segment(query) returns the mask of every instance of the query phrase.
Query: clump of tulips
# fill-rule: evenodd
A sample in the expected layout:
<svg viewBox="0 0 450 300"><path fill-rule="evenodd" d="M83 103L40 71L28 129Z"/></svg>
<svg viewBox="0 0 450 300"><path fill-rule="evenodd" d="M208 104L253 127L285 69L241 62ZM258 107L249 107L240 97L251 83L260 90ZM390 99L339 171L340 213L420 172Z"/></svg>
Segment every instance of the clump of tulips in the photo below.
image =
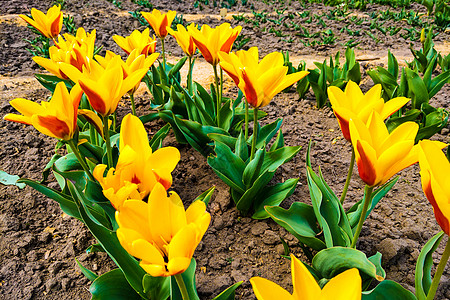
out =
<svg viewBox="0 0 450 300"><path fill-rule="evenodd" d="M261 127L259 121L265 114L261 111L276 95L307 75L306 70L289 74L281 53L270 53L260 60L257 47L231 53L232 45L242 28L225 23L214 28L204 25L200 29L194 24L169 28L177 12L163 13L157 10L142 13L161 42L162 60L157 68L156 40L148 28L141 32L134 30L129 37L113 36L114 40L129 55L125 61L118 55L109 51L103 57L95 53L95 29L90 33L79 27L75 36L68 34L60 35L62 16L59 6L54 6L45 14L33 9L31 18L20 16L45 37L53 40L49 59L34 57L34 61L53 75L37 75L38 80L52 92L51 100L38 103L24 99L13 99L10 104L20 113L3 116L6 120L27 124L67 146L66 156L53 155L51 168L61 189L56 190L38 182L26 179L20 180L58 202L65 213L82 221L117 265L117 269L98 276L80 264L81 271L92 281L90 290L95 298L120 297L151 299L199 299L195 285L195 250L210 224L211 216L206 209L214 189L206 190L185 209L181 197L171 190L172 173L181 157L176 147L161 147L170 126L164 126L150 141L142 121L161 118L170 125L178 141L188 143L207 157L208 163L222 180L230 186L230 195L240 212L258 219L270 217L294 235L306 248L318 251L313 257L310 251L310 268L291 254L293 290L292 294L270 281L257 277L250 279L257 299L395 299L433 299L450 252L448 242L434 277L431 283L431 255L450 228L449 192L447 187L450 165L441 150L447 145L438 141L423 140L415 144L419 126L413 122L405 122L390 131L384 121L408 102L409 98L399 97L383 102L381 85L376 85L364 95L356 83L348 81L344 91L334 86L328 89L329 98L345 139L352 145L349 173L340 198L333 192L320 173L315 174L310 161L311 144L307 153L307 178L312 205L296 202L287 210L277 206L294 191L298 178L268 186L278 167L291 159L300 151L300 147L286 147L281 129L281 119ZM416 269L416 296L391 280L386 280L379 253L369 257L356 248L363 223L375 206L394 185L399 177L391 179L395 174L419 160L423 189L434 210L437 222L443 230L429 241L419 256ZM196 48L213 68L215 81L209 92L192 79ZM345 212L343 206L355 161L361 179L365 184L364 197ZM138 119L133 97L142 80L153 94L151 109L156 110ZM187 56L174 65L166 63L164 42L169 34L174 37ZM229 75L240 91L236 99L223 97L223 70ZM119 103L127 92L131 100L131 114L127 114L118 126L116 112ZM213 299L219 300L234 299L234 291L243 282L238 282ZM190 64L185 89L182 85L179 70L187 60ZM373 290L367 290L373 278L380 282Z"/></svg>

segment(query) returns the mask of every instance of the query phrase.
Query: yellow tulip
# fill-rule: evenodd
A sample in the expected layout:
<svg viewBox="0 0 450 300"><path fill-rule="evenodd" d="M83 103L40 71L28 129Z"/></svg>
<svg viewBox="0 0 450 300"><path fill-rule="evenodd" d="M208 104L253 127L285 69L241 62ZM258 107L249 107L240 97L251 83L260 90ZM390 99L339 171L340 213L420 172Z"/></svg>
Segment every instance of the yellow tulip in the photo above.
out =
<svg viewBox="0 0 450 300"><path fill-rule="evenodd" d="M292 281L294 286L292 295L287 291L278 285L266 279L258 277L254 277L250 279L254 292L258 300L347 300L357 300L361 299L362 287L362 283L359 271L355 268L347 270L333 278L321 289L317 282L303 263L291 254L291 263Z"/></svg>
<svg viewBox="0 0 450 300"><path fill-rule="evenodd" d="M381 116L377 112L373 112L365 125L360 119L351 119L349 124L351 140L355 153L356 160L360 177L368 186L372 187L384 184L394 175L405 168L417 162L419 158L418 151L418 145L414 145L415 138L417 134L419 127L415 122L405 122L389 133L385 124ZM434 143L441 148L445 147L444 143L435 141Z"/></svg>
<svg viewBox="0 0 450 300"><path fill-rule="evenodd" d="M127 252L140 260L140 266L152 276L170 276L183 273L189 266L194 252L210 223L211 216L206 210L206 204L201 201L194 201L185 212L181 198L175 192L171 192L169 198L165 189L161 184L157 183L153 189L148 199L148 203L138 200L127 200L123 205L120 210L116 211L116 219L119 226L117 236L121 244Z"/></svg>
<svg viewBox="0 0 450 300"><path fill-rule="evenodd" d="M193 39L190 33L183 25L179 24L177 26L177 31L172 30L171 28L167 28L168 32L175 38L178 44L182 49L185 54L190 57L194 55L196 51L197 47L196 47ZM193 23L192 23L186 27L188 28L192 28L197 26Z"/></svg>
<svg viewBox="0 0 450 300"><path fill-rule="evenodd" d="M439 147L433 142L426 140L419 142L420 151L419 152L419 159L422 188L427 198L432 205L436 220L444 232L449 236L450 230L449 220L450 218L450 164L446 157Z"/></svg>
<svg viewBox="0 0 450 300"><path fill-rule="evenodd" d="M67 141L72 139L74 134L77 129L77 116L78 108L82 93L79 85L75 85L69 93L64 83L60 82L56 86L53 96L49 102L43 101L39 104L32 101L20 98L14 99L9 103L23 115L8 114L3 118L7 120L34 126L37 130L46 135Z"/></svg>
<svg viewBox="0 0 450 300"><path fill-rule="evenodd" d="M105 57L100 56L96 54L95 58L99 63L103 67L107 67L111 60L116 59L121 62L123 73L123 77L124 81L128 76L142 69L146 69L146 73L154 62L155 62L159 55L159 53L154 53L147 57L139 52L139 49L133 49L127 58L126 62L123 62L119 56L110 51L107 51ZM140 81L127 93L133 94L139 86Z"/></svg>
<svg viewBox="0 0 450 300"><path fill-rule="evenodd" d="M102 187L105 197L109 199L114 207L119 210L124 201L128 199L143 199L148 196L156 183L160 183L166 190L172 185L172 178L171 173L175 168L180 158L180 154L177 148L171 147L167 147L161 148L153 152L149 144L147 132L138 117L129 114L124 117L121 126L119 148L120 154L116 168L110 168L105 176L106 165L97 165L94 170L93 175L98 180Z"/></svg>
<svg viewBox="0 0 450 300"><path fill-rule="evenodd" d="M82 71L83 66L86 66L93 57L96 34L95 28L90 34L86 34L85 30L80 27L78 29L75 37L69 34L64 34L65 40L60 35L55 45L49 48L49 53L50 59L36 56L32 59L39 65L54 75L65 80L69 77L63 73L60 68L60 63L62 62L67 63Z"/></svg>
<svg viewBox="0 0 450 300"><path fill-rule="evenodd" d="M34 8L31 9L31 13L32 19L24 15L19 15L22 19L40 32L40 33L48 38L55 39L59 34L62 28L63 19L63 15L61 11L61 7L59 5L55 5L49 9L46 14Z"/></svg>
<svg viewBox="0 0 450 300"><path fill-rule="evenodd" d="M238 26L233 29L229 23L224 23L214 28L212 28L206 24L201 27L201 30L198 30L196 26L188 27L188 31L191 35L193 39L195 44L207 62L214 66L219 63L219 57L218 55L219 51L229 53L235 40L241 31L243 27Z"/></svg>
<svg viewBox="0 0 450 300"><path fill-rule="evenodd" d="M93 109L101 115L105 117L111 114L116 110L117 106L123 95L134 88L142 79L148 70L144 68L135 71L124 79L122 66L123 62L119 56L112 58L104 67L92 59L87 66L83 66L83 71L81 72L75 67L66 63L60 63L60 70L69 77L73 81L80 84L83 91L86 95Z"/></svg>
<svg viewBox="0 0 450 300"><path fill-rule="evenodd" d="M349 124L349 120L357 118L366 123L372 111L378 112L383 120L387 118L406 104L410 99L403 97L394 98L385 103L383 98L381 96L382 92L382 88L380 84L378 84L373 87L365 94L363 94L358 85L353 81L349 81L344 91L337 87L333 86L328 88L328 94L334 113L337 118L345 139L350 141Z"/></svg>
<svg viewBox="0 0 450 300"><path fill-rule="evenodd" d="M156 9L152 9L154 10L151 13L147 12L143 12L141 13L142 15L151 26L159 38L164 39L168 34L167 27L170 27L172 23L176 16L176 11L169 11L165 14Z"/></svg>
<svg viewBox="0 0 450 300"><path fill-rule="evenodd" d="M249 104L256 108L267 106L274 96L281 91L307 75L308 71L303 71L287 75L288 67L284 66L284 62L283 55L278 52L274 52L267 55L259 62L258 48L254 47L246 51L239 51L236 53L229 53L219 52L220 64L224 71L228 73L244 94Z"/></svg>
<svg viewBox="0 0 450 300"><path fill-rule="evenodd" d="M133 50L137 49L137 52L146 56L155 52L156 39L154 35L152 39L149 35L149 30L147 27L142 33L137 30L133 31L130 36L124 37L117 35L113 35L113 39L121 49L125 51L129 55Z"/></svg>

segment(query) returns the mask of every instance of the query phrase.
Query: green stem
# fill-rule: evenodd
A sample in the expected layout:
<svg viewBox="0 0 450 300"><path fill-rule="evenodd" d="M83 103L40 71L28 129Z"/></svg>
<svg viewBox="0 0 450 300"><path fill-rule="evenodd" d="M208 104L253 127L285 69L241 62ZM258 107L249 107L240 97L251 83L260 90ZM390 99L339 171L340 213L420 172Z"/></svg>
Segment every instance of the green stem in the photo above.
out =
<svg viewBox="0 0 450 300"><path fill-rule="evenodd" d="M351 249L356 247L356 243L358 239L364 222L368 207L370 203L372 192L374 188L367 185L365 187L363 203L363 207L359 220L356 231L353 238L351 245Z"/></svg>
<svg viewBox="0 0 450 300"><path fill-rule="evenodd" d="M220 110L221 100L219 92L219 78L217 69L217 65L213 65L214 74L215 78L216 92L216 113L217 127L220 127L219 120L219 116Z"/></svg>
<svg viewBox="0 0 450 300"><path fill-rule="evenodd" d="M104 137L106 145L107 155L108 164L108 168L110 168L113 166L112 151L110 143L110 139L108 121L108 116L104 116L103 119L103 125Z"/></svg>
<svg viewBox="0 0 450 300"><path fill-rule="evenodd" d="M448 239L447 242L446 246L440 261L437 268L433 279L426 299L430 300L434 299L440 280L441 276L442 275L446 265L450 256L450 239Z"/></svg>
<svg viewBox="0 0 450 300"><path fill-rule="evenodd" d="M134 94L132 94L134 93L130 94L131 105L132 111L132 115L136 116L135 103L134 98Z"/></svg>
<svg viewBox="0 0 450 300"><path fill-rule="evenodd" d="M249 104L246 100L245 103L245 138L246 142L248 138L249 119Z"/></svg>
<svg viewBox="0 0 450 300"><path fill-rule="evenodd" d="M114 132L116 130L117 122L117 113L118 112L114 111L113 116L113 124L112 124Z"/></svg>
<svg viewBox="0 0 450 300"><path fill-rule="evenodd" d="M163 65L164 76L165 76L166 68L166 64L165 49L165 43L163 38L161 38L162 49L162 53Z"/></svg>
<svg viewBox="0 0 450 300"><path fill-rule="evenodd" d="M256 148L256 143L258 132L258 126L257 115L258 109L259 108L255 107L253 113L254 111L254 116L253 123L254 121L253 128L253 135L251 151L251 155L250 159L251 161L254 157L255 152Z"/></svg>
<svg viewBox="0 0 450 300"><path fill-rule="evenodd" d="M75 141L73 139L68 141L68 145L69 145L72 151L75 155L80 164L85 172L88 176L91 181L95 181L95 179L92 174L84 158L79 151L78 147Z"/></svg>
<svg viewBox="0 0 450 300"><path fill-rule="evenodd" d="M193 68L192 61L192 56L189 56L189 60L188 58L189 64L189 68L187 78L187 85L189 94L192 96L192 66Z"/></svg>
<svg viewBox="0 0 450 300"><path fill-rule="evenodd" d="M182 295L182 299L185 300L190 300L190 298L184 281L182 277L182 274L176 274L178 275L173 275L175 278L180 291Z"/></svg>
<svg viewBox="0 0 450 300"><path fill-rule="evenodd" d="M219 96L220 102L222 102L223 92L223 70L220 66L220 98Z"/></svg>
<svg viewBox="0 0 450 300"><path fill-rule="evenodd" d="M355 160L355 152L353 147L352 146L352 151L350 164L347 177L342 194L340 199L341 205L344 202L351 178L354 166Z"/></svg>

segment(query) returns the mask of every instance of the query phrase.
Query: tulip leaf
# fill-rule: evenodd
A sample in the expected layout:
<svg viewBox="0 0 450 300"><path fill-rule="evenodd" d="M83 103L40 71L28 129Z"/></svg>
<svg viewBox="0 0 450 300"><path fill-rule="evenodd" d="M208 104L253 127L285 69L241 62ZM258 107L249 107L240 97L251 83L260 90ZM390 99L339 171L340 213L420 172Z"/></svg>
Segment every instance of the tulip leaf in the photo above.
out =
<svg viewBox="0 0 450 300"><path fill-rule="evenodd" d="M86 268L75 258L75 260L78 266L83 274L88 280L93 281L98 278L98 275L90 270Z"/></svg>
<svg viewBox="0 0 450 300"><path fill-rule="evenodd" d="M257 139L256 144L257 149L261 148L265 145L268 144L278 131L281 126L282 122L282 118L281 120L280 118L275 121L266 125L261 128L258 129ZM253 135L252 135L249 142L250 144L253 137Z"/></svg>
<svg viewBox="0 0 450 300"><path fill-rule="evenodd" d="M294 202L288 210L282 208L277 206L266 206L265 209L269 215L273 220L292 234L302 243L305 244L313 249L318 251L326 248L325 243L317 237L321 234L321 229L317 224L317 220L315 217L313 207L304 203L298 202Z"/></svg>
<svg viewBox="0 0 450 300"><path fill-rule="evenodd" d="M215 186L213 186L207 190L197 197L194 201L202 201L207 205L208 205L211 198L214 192L215 188Z"/></svg>
<svg viewBox="0 0 450 300"><path fill-rule="evenodd" d="M146 273L143 278L142 284L144 289L144 293L147 295L147 299L156 300L165 300L169 297L170 293L170 277L153 277Z"/></svg>
<svg viewBox="0 0 450 300"><path fill-rule="evenodd" d="M372 194L371 199L371 204L369 205L364 221L368 217L370 213L375 207L378 203L392 188L398 180L400 176L396 176L395 178L389 181L379 188ZM352 206L346 213L351 227L354 230L356 230L356 227L359 221L363 206L363 199Z"/></svg>
<svg viewBox="0 0 450 300"><path fill-rule="evenodd" d="M61 79L56 76L52 75L44 74L35 74L36 79L42 84L45 88L53 93L55 91L56 85L60 82L64 82L69 92L72 87L70 81Z"/></svg>
<svg viewBox="0 0 450 300"><path fill-rule="evenodd" d="M282 131L280 130L278 134L276 139L272 145L270 149L270 152L272 152L281 148L285 146L284 139L284 137Z"/></svg>
<svg viewBox="0 0 450 300"><path fill-rule="evenodd" d="M168 77L170 78L173 77L178 74L180 70L184 65L188 57L186 56L182 58L174 65L173 65L168 73Z"/></svg>
<svg viewBox="0 0 450 300"><path fill-rule="evenodd" d="M430 288L432 280L431 273L431 269L433 266L433 260L432 255L436 250L440 243L444 235L443 230L430 239L425 245L421 251L417 260L415 272L415 283L416 295L418 300L424 300L427 298L428 292Z"/></svg>
<svg viewBox="0 0 450 300"><path fill-rule="evenodd" d="M123 272L123 274L128 282L138 294L145 298L142 283L143 278L146 273L139 265L138 261L133 257L121 246L119 241L115 232L109 230L93 221L88 215L83 204L78 197L80 193L75 185L69 180L67 184L78 208L82 220L89 229L93 235L115 263Z"/></svg>
<svg viewBox="0 0 450 300"><path fill-rule="evenodd" d="M262 169L261 167L261 172L267 170L271 172L273 172L277 170L280 166L289 161L301 150L302 146L286 146L288 147L283 147L276 150L267 152L264 159L264 163Z"/></svg>
<svg viewBox="0 0 450 300"><path fill-rule="evenodd" d="M261 168L263 164L265 155L265 149L258 149L255 154L253 160L249 161L246 166L243 173L243 177L242 180L247 189L252 186L252 185L256 179L260 176Z"/></svg>
<svg viewBox="0 0 450 300"><path fill-rule="evenodd" d="M235 144L235 154L239 157L245 162L249 157L249 148L243 132L242 133L242 129L238 137Z"/></svg>
<svg viewBox="0 0 450 300"><path fill-rule="evenodd" d="M279 183L273 186L267 186L263 188L259 195L256 199L255 203L253 204L255 213L252 216L253 219L263 219L271 217L264 208L266 206L277 206L285 199L291 195L294 191L300 178L291 178L282 183Z"/></svg>
<svg viewBox="0 0 450 300"><path fill-rule="evenodd" d="M130 285L127 281L121 269L115 269L100 276L94 280L89 289L92 295L92 300L132 300L134 299L139 300L143 299L139 295Z"/></svg>
<svg viewBox="0 0 450 300"><path fill-rule="evenodd" d="M358 268L362 273L366 274L372 278L382 281L384 278L377 273L377 268L366 256L363 252L352 248L344 247L332 247L319 251L314 257L312 263L312 267L325 278L330 279L344 271L351 268Z"/></svg>
<svg viewBox="0 0 450 300"><path fill-rule="evenodd" d="M211 300L234 300L235 298L235 291L243 282L244 281L239 281L241 282L238 282L229 287L214 298Z"/></svg>
<svg viewBox="0 0 450 300"><path fill-rule="evenodd" d="M87 158L92 158L95 163L97 164L101 161L103 154L103 148L100 147L86 142L79 145L79 149L82 155Z"/></svg>
<svg viewBox="0 0 450 300"><path fill-rule="evenodd" d="M225 102L220 109L219 112L218 120L220 128L224 129L228 132L231 126L231 123L233 118L233 114L232 105L230 100L226 100Z"/></svg>
<svg viewBox="0 0 450 300"><path fill-rule="evenodd" d="M17 175L11 175L1 170L0 171L0 183L4 185L14 185L22 189L26 186L25 185L24 183L18 183L18 180L21 178Z"/></svg>
<svg viewBox="0 0 450 300"><path fill-rule="evenodd" d="M245 169L245 164L242 159L235 155L228 146L218 141L214 142L215 147L214 149L215 155L208 156L207 160L208 164L212 167L215 172L227 185L243 194L245 193L246 188L242 181L242 177Z"/></svg>
<svg viewBox="0 0 450 300"><path fill-rule="evenodd" d="M74 201L72 197L63 193L48 187L38 182L27 179L19 179L18 182L20 183L24 183L39 192L59 203L61 210L68 215L77 219L82 220L78 210L77 206Z"/></svg>
<svg viewBox="0 0 450 300"><path fill-rule="evenodd" d="M213 116L215 115L215 106L213 97L203 88L203 86L196 82L195 81L195 85L197 93L195 93L195 97L198 97L200 101L204 102L205 109L208 114L208 115Z"/></svg>
<svg viewBox="0 0 450 300"><path fill-rule="evenodd" d="M431 82L429 90L429 98L432 98L436 93L440 91L444 84L447 83L450 77L450 70L448 70L440 74L431 80Z"/></svg>
<svg viewBox="0 0 450 300"><path fill-rule="evenodd" d="M189 295L189 300L201 300L198 296L196 287L195 278L196 262L193 257L189 266L183 273L179 275L184 282L186 288ZM171 276L170 283L170 292L171 300L184 300L179 289L175 276Z"/></svg>
<svg viewBox="0 0 450 300"><path fill-rule="evenodd" d="M173 131L176 139L178 143L183 144L187 144L188 142L185 138L183 133L181 131L176 124L174 120L175 116L172 111L168 110L162 110L164 111L159 111L159 117L164 121L170 124Z"/></svg>
<svg viewBox="0 0 450 300"><path fill-rule="evenodd" d="M116 230L118 227L115 217L115 210L111 203L103 194L102 188L99 183L90 181L88 181L85 188L84 195L89 201L91 205L96 207L100 205L101 209L98 213L104 213L108 218L109 222L104 221L103 223L108 229L112 230Z"/></svg>
<svg viewBox="0 0 450 300"><path fill-rule="evenodd" d="M404 288L399 284L393 281L389 280L384 280L377 285L373 290L362 293L362 300L415 300L417 299L414 294Z"/></svg>
<svg viewBox="0 0 450 300"><path fill-rule="evenodd" d="M383 269L381 265L382 255L379 251L376 254L369 257L368 256L368 260L374 264L376 268L376 274L382 278L386 278L386 273L384 269ZM374 278L364 273L362 275L361 273L362 283L362 289L365 290L370 286L373 280L372 279Z"/></svg>
<svg viewBox="0 0 450 300"><path fill-rule="evenodd" d="M55 153L49 161L43 170L42 175L43 173L43 177L42 180L39 181L39 183L45 183L49 175L53 165L58 159L62 157L62 156L56 153Z"/></svg>
<svg viewBox="0 0 450 300"><path fill-rule="evenodd" d="M412 109L408 111L402 116L391 116L386 122L386 126L389 132L391 132L400 125L408 121L416 121L419 116L421 115L421 111L417 109Z"/></svg>
<svg viewBox="0 0 450 300"><path fill-rule="evenodd" d="M158 132L154 134L149 143L151 147L153 152L162 147L162 143L165 138L168 134L170 130L170 124L167 124L162 127L162 128L158 130Z"/></svg>
<svg viewBox="0 0 450 300"><path fill-rule="evenodd" d="M408 86L408 97L411 97L411 106L413 109L417 109L421 107L422 103L428 103L429 97L428 91L422 79L417 73L407 68L406 69L406 75Z"/></svg>
<svg viewBox="0 0 450 300"><path fill-rule="evenodd" d="M139 118L143 124L144 124L157 119L160 118L159 113L157 112L154 112L147 114L139 117Z"/></svg>
<svg viewBox="0 0 450 300"><path fill-rule="evenodd" d="M274 176L274 172L269 172L271 171L266 170L255 180L252 186L245 190L245 192L240 199L237 200L236 205L237 209L244 214L246 214L252 209L254 204L258 198L258 196L261 191L269 182Z"/></svg>
<svg viewBox="0 0 450 300"><path fill-rule="evenodd" d="M226 135L222 134L213 133L209 133L208 136L211 140L221 142L225 144L231 149L235 149L235 147L237 140L236 138L231 136L227 134Z"/></svg>
<svg viewBox="0 0 450 300"><path fill-rule="evenodd" d="M100 245L102 244L95 243L97 244L93 244L89 246L86 250L86 252L87 254L97 252L106 252L104 248Z"/></svg>

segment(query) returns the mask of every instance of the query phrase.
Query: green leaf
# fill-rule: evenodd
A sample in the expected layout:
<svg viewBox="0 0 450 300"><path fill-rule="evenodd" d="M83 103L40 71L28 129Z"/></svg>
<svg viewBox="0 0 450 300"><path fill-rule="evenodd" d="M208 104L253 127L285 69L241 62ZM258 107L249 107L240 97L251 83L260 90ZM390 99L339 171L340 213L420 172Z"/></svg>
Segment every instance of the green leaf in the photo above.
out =
<svg viewBox="0 0 450 300"><path fill-rule="evenodd" d="M88 280L93 281L97 279L98 277L98 275L90 270L86 268L75 258L75 260L80 269L83 274Z"/></svg>
<svg viewBox="0 0 450 300"><path fill-rule="evenodd" d="M244 214L247 214L253 207L254 203L256 203L258 196L261 191L269 182L273 177L275 173L266 170L255 180L252 186L247 189L240 199L236 202L236 208Z"/></svg>
<svg viewBox="0 0 450 300"><path fill-rule="evenodd" d="M154 134L149 143L151 147L153 152L162 147L162 142L168 134L170 129L170 124L166 124L156 133Z"/></svg>
<svg viewBox="0 0 450 300"><path fill-rule="evenodd" d="M219 111L219 120L220 128L221 128L228 132L231 126L231 123L233 118L233 114L232 105L230 100L226 100L224 104L222 106Z"/></svg>
<svg viewBox="0 0 450 300"><path fill-rule="evenodd" d="M275 141L272 145L270 149L270 152L274 151L281 148L285 146L284 139L284 137L282 131L280 130Z"/></svg>
<svg viewBox="0 0 450 300"><path fill-rule="evenodd" d="M79 210L80 215L83 221L100 244L105 250L111 258L122 271L127 281L138 294L144 297L144 293L142 283L143 278L146 273L139 265L138 261L133 257L121 246L119 241L115 232L111 231L91 220L86 211L84 206L79 198L80 193L72 182L68 181L67 184Z"/></svg>
<svg viewBox="0 0 450 300"><path fill-rule="evenodd" d="M56 76L52 75L42 74L35 74L36 79L47 89L53 93L55 89L57 84L60 82L64 82L69 92L72 87L70 81L61 79Z"/></svg>
<svg viewBox="0 0 450 300"><path fill-rule="evenodd" d="M300 151L302 147L300 146L286 146L288 147L283 147L276 150L267 152L264 158L264 163L261 169L261 172L268 170L271 172L273 172L277 170L279 166L289 161Z"/></svg>
<svg viewBox="0 0 450 300"><path fill-rule="evenodd" d="M415 283L416 295L418 300L424 300L427 298L428 292L430 288L432 280L431 274L431 270L433 266L433 260L432 255L436 250L440 243L444 235L443 230L430 239L425 245L421 251L419 256L417 260L415 272Z"/></svg>
<svg viewBox="0 0 450 300"><path fill-rule="evenodd" d="M207 190L197 197L194 201L202 201L207 205L208 205L211 198L214 192L215 188L215 186L213 186Z"/></svg>
<svg viewBox="0 0 450 300"><path fill-rule="evenodd" d="M176 75L176 73L178 73L185 63L188 57L186 56L182 58L173 66L172 67L168 73L168 77L170 78Z"/></svg>
<svg viewBox="0 0 450 300"><path fill-rule="evenodd" d="M419 109L423 103L428 103L429 99L428 91L423 81L418 74L411 70L406 67L406 76L408 84L408 96L411 97L411 107L414 109Z"/></svg>
<svg viewBox="0 0 450 300"><path fill-rule="evenodd" d="M440 91L440 90L446 82L447 83L450 78L450 70L447 70L447 71L440 74L431 80L431 82L429 90L429 98L432 98L436 93Z"/></svg>
<svg viewBox="0 0 450 300"><path fill-rule="evenodd" d="M160 118L159 113L157 112L154 112L147 114L139 117L139 118L143 124L144 124L157 119Z"/></svg>
<svg viewBox="0 0 450 300"><path fill-rule="evenodd" d="M242 177L244 172L245 166L244 161L233 153L230 148L221 142L215 141L214 143L215 147L214 149L215 155L208 156L207 161L212 168L215 172L227 185L243 194L245 192L246 188L242 181Z"/></svg>
<svg viewBox="0 0 450 300"><path fill-rule="evenodd" d="M11 175L1 170L0 171L0 183L4 185L14 185L22 189L26 186L25 185L24 183L18 183L17 181L21 178L17 175Z"/></svg>
<svg viewBox="0 0 450 300"><path fill-rule="evenodd" d="M312 263L312 267L320 273L325 278L330 279L342 272L348 269L355 268L375 279L381 282L384 278L377 274L377 268L366 256L363 252L352 248L344 247L332 247L319 251L314 257Z"/></svg>
<svg viewBox="0 0 450 300"><path fill-rule="evenodd" d="M234 300L235 298L235 291L243 282L244 281L239 281L241 282L238 282L229 287L214 298L211 300Z"/></svg>
<svg viewBox="0 0 450 300"><path fill-rule="evenodd" d="M142 284L144 289L144 293L146 294L148 299L155 300L165 300L169 297L170 293L170 277L153 277L146 273L143 278L143 282Z"/></svg>
<svg viewBox="0 0 450 300"><path fill-rule="evenodd" d="M235 154L239 157L245 162L249 157L249 148L243 132L242 129L236 141L235 146Z"/></svg>
<svg viewBox="0 0 450 300"><path fill-rule="evenodd" d="M97 252L106 252L105 250L100 244L96 243L97 244L90 245L86 250L86 252L87 254Z"/></svg>
<svg viewBox="0 0 450 300"><path fill-rule="evenodd" d="M123 273L120 269L115 269L102 275L93 281L89 289L92 295L92 300L132 300L134 299L139 300L143 300L130 285L127 281Z"/></svg>
<svg viewBox="0 0 450 300"><path fill-rule="evenodd" d="M196 262L194 258L192 258L189 267L180 275L186 287L190 300L200 300L197 293L195 278ZM176 281L175 276L171 276L170 285L170 292L171 300L183 300L181 293L179 289Z"/></svg>
<svg viewBox="0 0 450 300"><path fill-rule="evenodd" d="M252 216L253 219L264 219L270 217L264 208L266 206L278 206L283 200L292 195L299 180L299 178L291 178L282 183L279 183L273 186L265 187L257 198L257 200L254 204L255 212Z"/></svg>
<svg viewBox="0 0 450 300"><path fill-rule="evenodd" d="M366 292L362 292L362 300L415 300L417 299L414 294L404 288L399 284L393 281L389 280L384 280L377 285L373 290Z"/></svg>
<svg viewBox="0 0 450 300"><path fill-rule="evenodd" d="M296 237L301 243L305 244L313 249L318 251L326 248L325 243L316 236L320 236L321 230L317 223L317 221L315 217L313 207L304 203L298 202L294 202L288 210L282 208L277 206L266 206L265 209L269 215L274 221Z"/></svg>
<svg viewBox="0 0 450 300"><path fill-rule="evenodd" d="M262 165L263 165L265 154L265 149L258 149L255 154L253 160L249 161L246 166L244 170L242 180L247 189L252 186L254 182L261 174L260 172L265 170L261 170Z"/></svg>
<svg viewBox="0 0 450 300"><path fill-rule="evenodd" d="M257 149L262 148L265 144L266 146L275 135L281 126L282 122L282 118L281 120L280 118L275 121L264 126L258 130L258 134L256 143L256 147ZM249 142L250 144L253 137L253 135L252 135Z"/></svg>
<svg viewBox="0 0 450 300"><path fill-rule="evenodd" d="M208 136L211 140L221 142L225 144L233 150L235 147L237 140L236 138L231 136L227 134L226 135L222 134L214 133L209 133Z"/></svg>

